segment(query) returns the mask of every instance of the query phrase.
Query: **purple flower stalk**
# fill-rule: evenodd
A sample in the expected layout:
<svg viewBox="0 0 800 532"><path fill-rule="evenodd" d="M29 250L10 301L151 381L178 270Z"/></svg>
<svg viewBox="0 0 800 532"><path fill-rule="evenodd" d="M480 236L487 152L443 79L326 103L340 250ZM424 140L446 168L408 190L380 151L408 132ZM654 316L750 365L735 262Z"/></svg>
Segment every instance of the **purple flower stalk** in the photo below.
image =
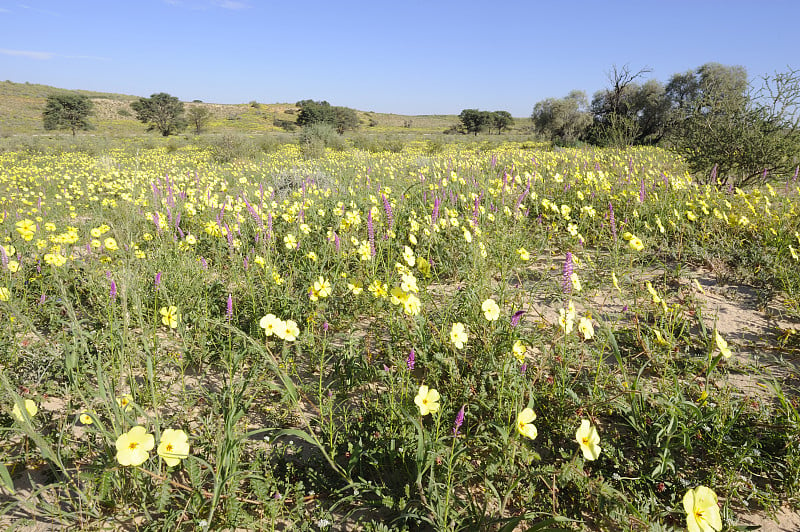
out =
<svg viewBox="0 0 800 532"><path fill-rule="evenodd" d="M372 215L371 209L368 211L367 220L368 236L369 240L371 257L372 256L373 258L376 254L374 239L374 231Z"/></svg>
<svg viewBox="0 0 800 532"><path fill-rule="evenodd" d="M477 227L479 215L480 209L480 203L482 196L482 194L476 198L474 203L473 216L473 222Z"/></svg>
<svg viewBox="0 0 800 532"><path fill-rule="evenodd" d="M414 370L415 364L415 350L412 348L407 358L407 368L410 370Z"/></svg>
<svg viewBox="0 0 800 532"><path fill-rule="evenodd" d="M0 262L1 262L4 269L7 268L9 260L4 248L1 244L0 246Z"/></svg>
<svg viewBox="0 0 800 532"><path fill-rule="evenodd" d="M111 283L109 291L109 297L113 303L116 299L117 293L117 288L116 284L114 280L111 280Z"/></svg>
<svg viewBox="0 0 800 532"><path fill-rule="evenodd" d="M163 272L158 272L155 277L154 287L156 291L158 291L161 283L162 273Z"/></svg>
<svg viewBox="0 0 800 532"><path fill-rule="evenodd" d="M527 363L525 363L521 365L520 369L520 373L524 375L526 373L527 369Z"/></svg>
<svg viewBox="0 0 800 532"><path fill-rule="evenodd" d="M233 303L232 296L233 295L229 294L227 300L226 317L226 321L230 322L233 316Z"/></svg>
<svg viewBox="0 0 800 532"><path fill-rule="evenodd" d="M522 317L525 313L525 311L521 310L519 310L514 313L511 318L510 324L512 328L514 328L518 326L520 321Z"/></svg>
<svg viewBox="0 0 800 532"><path fill-rule="evenodd" d="M454 423L453 433L454 437L459 434L459 430L462 425L464 421L465 415L465 405L462 405L461 409L457 413Z"/></svg>
<svg viewBox="0 0 800 532"><path fill-rule="evenodd" d="M434 201L434 205L431 217L431 221L432 225L436 223L438 219L439 211L441 202L439 197L437 196Z"/></svg>
<svg viewBox="0 0 800 532"><path fill-rule="evenodd" d="M384 193L382 196L385 212L387 217L388 231L391 231L393 227L393 214L392 210L391 205Z"/></svg>
<svg viewBox="0 0 800 532"><path fill-rule="evenodd" d="M530 190L530 180L526 188L520 196L517 201L515 205L515 212L518 210L524 199L528 194Z"/></svg>
<svg viewBox="0 0 800 532"><path fill-rule="evenodd" d="M616 226L614 213L613 206L611 202L609 202L609 220L612 233L615 244L617 240L617 230Z"/></svg>
<svg viewBox="0 0 800 532"><path fill-rule="evenodd" d="M570 294L572 291L572 285L573 263L572 256L571 252L566 252L565 262L563 268L562 289L565 294Z"/></svg>
<svg viewBox="0 0 800 532"><path fill-rule="evenodd" d="M225 223L224 226L225 230L225 234L228 242L229 247L232 251L233 247L233 235L227 223Z"/></svg>

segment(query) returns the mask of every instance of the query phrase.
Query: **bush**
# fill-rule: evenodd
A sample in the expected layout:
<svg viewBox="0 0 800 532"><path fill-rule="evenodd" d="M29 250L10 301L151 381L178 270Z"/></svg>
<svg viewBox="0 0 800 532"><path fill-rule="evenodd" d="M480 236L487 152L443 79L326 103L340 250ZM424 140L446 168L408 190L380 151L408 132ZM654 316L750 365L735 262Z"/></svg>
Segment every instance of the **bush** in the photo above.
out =
<svg viewBox="0 0 800 532"><path fill-rule="evenodd" d="M278 127L287 131L291 132L296 131L297 127L298 127L296 123L292 121L280 119L276 117L273 120L273 126Z"/></svg>
<svg viewBox="0 0 800 532"><path fill-rule="evenodd" d="M402 152L406 144L405 140L399 136L356 135L349 138L351 144L354 148L359 149L373 153L387 152L398 153Z"/></svg>
<svg viewBox="0 0 800 532"><path fill-rule="evenodd" d="M301 131L298 139L303 155L308 158L314 158L323 156L326 148L330 148L339 151L346 149L346 144L343 138L339 135L331 124L325 123L314 123L304 126Z"/></svg>
<svg viewBox="0 0 800 532"><path fill-rule="evenodd" d="M278 151L282 146L291 143L291 137L284 134L269 134L261 137L255 141L256 146L261 152L268 153L272 153Z"/></svg>
<svg viewBox="0 0 800 532"><path fill-rule="evenodd" d="M425 152L430 155L434 155L440 153L444 150L445 142L441 139L438 138L434 139L430 139L426 141Z"/></svg>
<svg viewBox="0 0 800 532"><path fill-rule="evenodd" d="M259 150L251 138L240 135L232 134L223 134L222 136L208 137L209 149L213 159L218 162L230 162L237 159L245 159L254 158Z"/></svg>

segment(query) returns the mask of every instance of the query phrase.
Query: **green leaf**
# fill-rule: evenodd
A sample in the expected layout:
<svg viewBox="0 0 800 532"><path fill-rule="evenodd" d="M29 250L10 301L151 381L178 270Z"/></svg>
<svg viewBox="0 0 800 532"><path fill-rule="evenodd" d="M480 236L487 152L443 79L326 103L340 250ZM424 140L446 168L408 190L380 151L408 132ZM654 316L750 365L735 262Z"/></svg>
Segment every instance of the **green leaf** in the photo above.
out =
<svg viewBox="0 0 800 532"><path fill-rule="evenodd" d="M9 490L12 494L16 494L14 487L11 477L5 465L0 461L0 481L4 487Z"/></svg>

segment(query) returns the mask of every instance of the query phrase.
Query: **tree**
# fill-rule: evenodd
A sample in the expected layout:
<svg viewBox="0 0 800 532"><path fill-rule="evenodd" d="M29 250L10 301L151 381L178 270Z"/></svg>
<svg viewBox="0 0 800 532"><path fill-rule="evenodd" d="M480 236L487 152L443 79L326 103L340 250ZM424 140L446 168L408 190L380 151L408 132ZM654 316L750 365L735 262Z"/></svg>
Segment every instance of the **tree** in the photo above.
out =
<svg viewBox="0 0 800 532"><path fill-rule="evenodd" d="M334 113L332 106L326 101L301 100L295 104L300 108L297 119L297 125L302 126L319 123L326 123L333 124L335 120Z"/></svg>
<svg viewBox="0 0 800 532"><path fill-rule="evenodd" d="M551 98L538 102L535 106L531 116L536 131L554 142L564 145L570 145L583 138L592 122L592 117L588 110L588 103L586 95L583 91L572 91L564 98L559 99Z"/></svg>
<svg viewBox="0 0 800 532"><path fill-rule="evenodd" d="M498 132L498 136L504 130L510 129L510 128L514 123L513 117L511 115L508 111L495 111L490 114L491 122L491 127L496 128Z"/></svg>
<svg viewBox="0 0 800 532"><path fill-rule="evenodd" d="M345 130L357 129L359 125L359 120L356 111L350 108L337 106L332 106L326 101L302 100L296 104L300 109L297 119L297 125L304 126L314 124L326 123L332 125L339 134L343 134Z"/></svg>
<svg viewBox="0 0 800 532"><path fill-rule="evenodd" d="M462 126L467 133L473 133L474 135L490 126L492 121L491 113L484 111L480 111L477 109L463 109L459 116Z"/></svg>
<svg viewBox="0 0 800 532"><path fill-rule="evenodd" d="M345 130L356 130L359 126L359 120L356 111L350 108L344 107L337 106L333 107L334 113L334 126L339 134L343 134Z"/></svg>
<svg viewBox="0 0 800 532"><path fill-rule="evenodd" d="M93 102L86 96L75 93L60 93L47 96L46 104L43 114L43 123L45 130L66 129L71 129L74 137L77 130L87 130L92 129L92 125L88 122L87 117L91 114L93 107Z"/></svg>
<svg viewBox="0 0 800 532"><path fill-rule="evenodd" d="M651 71L649 68L645 67L636 72L632 72L627 64L620 68L615 65L612 66L612 70L606 73L611 86L596 94L592 103L593 110L596 116L607 117L612 114L623 115L627 115L630 108L632 97L638 87L635 81Z"/></svg>
<svg viewBox="0 0 800 532"><path fill-rule="evenodd" d="M191 106L187 112L187 116L189 123L195 127L196 134L200 134L211 118L212 114L208 108L200 106Z"/></svg>
<svg viewBox="0 0 800 532"><path fill-rule="evenodd" d="M728 66L715 63L706 63L696 69L683 73L673 75L665 88L666 96L674 113L673 118L682 119L691 115L699 102L711 102L708 98L712 96L715 101L728 100L729 104L745 105L749 86L746 69L741 66Z"/></svg>
<svg viewBox="0 0 800 532"><path fill-rule="evenodd" d="M634 143L641 137L641 133L636 106L637 96L641 88L636 81L651 70L645 67L635 72L627 65L620 67L613 65L611 70L607 74L610 86L595 93L592 100L591 107L594 119L589 135L594 142L609 145L625 145Z"/></svg>
<svg viewBox="0 0 800 532"><path fill-rule="evenodd" d="M673 97L673 118L670 141L697 175L712 176L706 179L718 185L727 184L747 185L761 181L770 173L792 173L800 161L800 71L792 70L763 77L759 87L751 87L747 81L745 68L708 64L688 73L674 76L668 85L668 91Z"/></svg>
<svg viewBox="0 0 800 532"><path fill-rule="evenodd" d="M140 121L148 125L147 131L155 130L159 131L163 136L167 136L185 129L187 123L183 115L184 109L184 105L177 98L166 93L157 93L148 98L141 98L137 101L133 102L131 106Z"/></svg>
<svg viewBox="0 0 800 532"><path fill-rule="evenodd" d="M634 117L637 125L637 136L635 140L636 144L655 144L661 141L667 132L670 110L670 103L663 84L656 80L649 80L642 85L637 87L635 92L632 96L630 104L629 115Z"/></svg>

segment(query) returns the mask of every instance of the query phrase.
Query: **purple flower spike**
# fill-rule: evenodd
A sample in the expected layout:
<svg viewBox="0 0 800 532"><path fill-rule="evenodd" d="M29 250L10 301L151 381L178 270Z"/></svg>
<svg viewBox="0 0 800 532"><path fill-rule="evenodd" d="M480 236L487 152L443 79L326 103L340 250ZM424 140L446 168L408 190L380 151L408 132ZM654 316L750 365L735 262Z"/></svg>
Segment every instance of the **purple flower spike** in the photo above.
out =
<svg viewBox="0 0 800 532"><path fill-rule="evenodd" d="M111 280L111 283L109 292L109 296L112 302L116 301L117 292L117 288L116 284L114 280Z"/></svg>
<svg viewBox="0 0 800 532"><path fill-rule="evenodd" d="M415 366L415 350L412 348L407 358L407 367L409 370L413 370Z"/></svg>
<svg viewBox="0 0 800 532"><path fill-rule="evenodd" d="M519 310L514 313L511 318L511 327L513 328L518 326L520 321L522 317L525 313L525 311Z"/></svg>
<svg viewBox="0 0 800 532"><path fill-rule="evenodd" d="M154 286L156 291L158 291L161 283L162 273L163 272L158 272L155 277L155 279Z"/></svg>
<svg viewBox="0 0 800 532"><path fill-rule="evenodd" d="M616 225L614 212L612 203L609 201L609 221L611 228L613 239L615 243L617 240L617 229Z"/></svg>
<svg viewBox="0 0 800 532"><path fill-rule="evenodd" d="M372 211L370 210L367 215L367 221L368 235L370 247L370 252L372 257L375 257L376 253L375 245L374 240L374 229L373 224Z"/></svg>
<svg viewBox="0 0 800 532"><path fill-rule="evenodd" d="M457 414L454 422L453 435L456 436L459 434L459 430L462 425L464 421L465 415L465 405L463 405Z"/></svg>
<svg viewBox="0 0 800 532"><path fill-rule="evenodd" d="M565 294L570 294L572 290L572 281L573 267L572 252L566 252L565 260L563 268L562 289Z"/></svg>
<svg viewBox="0 0 800 532"><path fill-rule="evenodd" d="M233 295L229 294L227 300L226 316L226 320L230 322L233 316L233 303L232 296Z"/></svg>

